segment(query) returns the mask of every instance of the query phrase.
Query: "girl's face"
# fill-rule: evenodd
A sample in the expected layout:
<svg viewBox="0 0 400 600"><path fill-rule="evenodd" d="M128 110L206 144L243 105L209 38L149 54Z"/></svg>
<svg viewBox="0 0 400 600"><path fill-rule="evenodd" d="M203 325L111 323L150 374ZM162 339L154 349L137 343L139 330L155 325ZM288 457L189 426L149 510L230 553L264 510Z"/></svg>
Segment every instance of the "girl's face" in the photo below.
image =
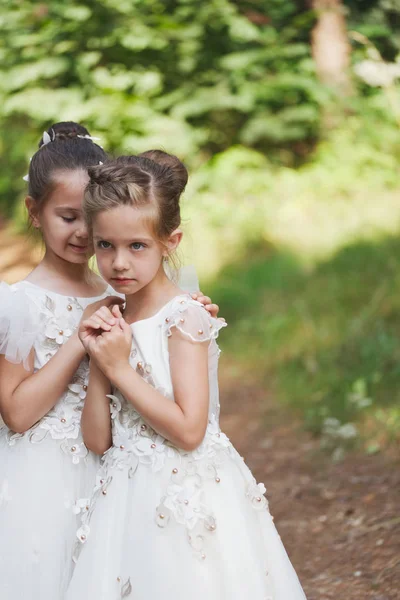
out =
<svg viewBox="0 0 400 600"><path fill-rule="evenodd" d="M134 294L152 282L159 273L163 272L162 265L163 258L167 253L166 247L156 240L149 224L153 211L152 207L145 207L135 208L131 206L121 206L99 213L95 218L93 224L93 243L99 270L104 279L117 291L126 295ZM172 250L180 241L181 233L176 231L167 242L168 249Z"/></svg>
<svg viewBox="0 0 400 600"><path fill-rule="evenodd" d="M43 207L35 211L35 204L33 200L28 198L26 203L32 219L33 225L41 230L47 251L50 251L60 258L70 263L81 264L87 262L92 253L92 247L89 241L88 233L82 211L82 205L85 188L88 182L88 174L83 170L59 172L54 178L56 183L55 188L49 197L45 202Z"/></svg>

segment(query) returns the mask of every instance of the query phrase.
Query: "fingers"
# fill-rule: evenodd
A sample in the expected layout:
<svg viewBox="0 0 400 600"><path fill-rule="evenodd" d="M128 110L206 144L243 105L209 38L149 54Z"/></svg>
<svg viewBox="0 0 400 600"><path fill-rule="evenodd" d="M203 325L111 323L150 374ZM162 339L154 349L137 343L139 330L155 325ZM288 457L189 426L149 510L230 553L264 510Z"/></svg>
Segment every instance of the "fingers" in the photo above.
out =
<svg viewBox="0 0 400 600"><path fill-rule="evenodd" d="M197 301L204 305L210 305L212 302L211 298L200 293L197 296Z"/></svg>
<svg viewBox="0 0 400 600"><path fill-rule="evenodd" d="M195 301L196 299L199 303L203 304L206 309L211 315L212 317L216 318L218 315L220 309L218 305L212 302L211 298L207 296L203 295L204 294L200 291L194 293L192 293L191 296Z"/></svg>
<svg viewBox="0 0 400 600"><path fill-rule="evenodd" d="M110 331L112 327L116 324L116 320L109 308L103 306L98 309L90 318L92 326L97 325L97 327L92 327L97 329L101 329L105 331Z"/></svg>
<svg viewBox="0 0 400 600"><path fill-rule="evenodd" d="M218 314L220 309L218 305L216 304L206 304L205 306L206 310L210 313L212 317L216 318Z"/></svg>
<svg viewBox="0 0 400 600"><path fill-rule="evenodd" d="M90 329L97 330L101 329L105 331L110 331L112 327L115 323L115 319L112 317L111 313L103 315L103 313L99 310L90 317L83 322L81 328L86 329Z"/></svg>
<svg viewBox="0 0 400 600"><path fill-rule="evenodd" d="M132 340L132 330L129 324L122 318L121 318L119 322L120 322L120 326L124 334L124 337L130 341Z"/></svg>
<svg viewBox="0 0 400 600"><path fill-rule="evenodd" d="M116 321L116 320L111 310L107 307L102 306L98 311L96 311L95 315L99 316L100 318L110 325L115 325Z"/></svg>
<svg viewBox="0 0 400 600"><path fill-rule="evenodd" d="M193 299L203 304L209 304L211 303L211 299L203 294L201 291L197 291L190 294L192 298Z"/></svg>
<svg viewBox="0 0 400 600"><path fill-rule="evenodd" d="M122 314L118 305L114 305L111 310L112 315L117 319L118 319L122 318Z"/></svg>

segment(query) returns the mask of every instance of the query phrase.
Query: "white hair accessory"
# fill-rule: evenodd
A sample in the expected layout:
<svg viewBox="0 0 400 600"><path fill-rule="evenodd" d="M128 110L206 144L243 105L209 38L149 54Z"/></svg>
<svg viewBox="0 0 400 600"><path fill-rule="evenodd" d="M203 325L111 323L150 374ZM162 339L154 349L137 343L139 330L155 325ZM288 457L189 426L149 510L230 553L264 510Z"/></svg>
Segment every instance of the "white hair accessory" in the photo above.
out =
<svg viewBox="0 0 400 600"><path fill-rule="evenodd" d="M92 141L101 141L101 138L97 137L93 137L87 134L85 135L77 135L76 137L80 138L81 139L88 139Z"/></svg>
<svg viewBox="0 0 400 600"><path fill-rule="evenodd" d="M29 182L29 174L26 174L22 179L27 182ZM30 157L29 162L33 161L32 160L32 157Z"/></svg>
<svg viewBox="0 0 400 600"><path fill-rule="evenodd" d="M51 137L47 131L43 132L42 141L43 141L43 145L47 145L47 144L55 141L56 137L56 133L52 127L51 131L52 135ZM101 138L91 136L87 134L85 135L77 135L76 137L80 138L81 139L87 139L93 141L101 141ZM23 181L29 182L29 176L28 174L23 177ZM99 165L103 165L103 161L99 161Z"/></svg>
<svg viewBox="0 0 400 600"><path fill-rule="evenodd" d="M45 130L42 137L43 145L46 145L52 141L51 136ZM54 139L53 140L54 142Z"/></svg>

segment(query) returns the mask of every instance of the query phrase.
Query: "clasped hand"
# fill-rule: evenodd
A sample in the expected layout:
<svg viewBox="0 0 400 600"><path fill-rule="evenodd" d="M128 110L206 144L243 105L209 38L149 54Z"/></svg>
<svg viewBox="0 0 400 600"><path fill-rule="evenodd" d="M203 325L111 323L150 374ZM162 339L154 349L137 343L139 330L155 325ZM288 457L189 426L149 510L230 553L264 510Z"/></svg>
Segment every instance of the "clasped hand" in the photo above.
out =
<svg viewBox="0 0 400 600"><path fill-rule="evenodd" d="M132 331L130 327L122 317L119 306L115 305L110 309L104 306L100 308L87 319L82 321L79 327L78 334L81 341L86 350L97 365L103 372L107 376L120 366L128 364L131 350L132 338Z"/></svg>

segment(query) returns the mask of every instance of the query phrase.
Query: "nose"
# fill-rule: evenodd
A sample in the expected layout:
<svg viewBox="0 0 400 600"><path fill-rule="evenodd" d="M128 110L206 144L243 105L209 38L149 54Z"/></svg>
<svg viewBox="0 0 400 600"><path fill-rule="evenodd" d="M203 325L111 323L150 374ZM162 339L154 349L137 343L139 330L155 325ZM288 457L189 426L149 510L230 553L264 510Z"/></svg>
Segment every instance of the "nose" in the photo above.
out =
<svg viewBox="0 0 400 600"><path fill-rule="evenodd" d="M85 239L85 241L88 237L88 232L86 224L82 221L77 229L75 233L76 237L80 239Z"/></svg>
<svg viewBox="0 0 400 600"><path fill-rule="evenodd" d="M120 251L115 253L113 263L113 268L115 271L122 272L128 270L129 266L128 262L123 252Z"/></svg>

